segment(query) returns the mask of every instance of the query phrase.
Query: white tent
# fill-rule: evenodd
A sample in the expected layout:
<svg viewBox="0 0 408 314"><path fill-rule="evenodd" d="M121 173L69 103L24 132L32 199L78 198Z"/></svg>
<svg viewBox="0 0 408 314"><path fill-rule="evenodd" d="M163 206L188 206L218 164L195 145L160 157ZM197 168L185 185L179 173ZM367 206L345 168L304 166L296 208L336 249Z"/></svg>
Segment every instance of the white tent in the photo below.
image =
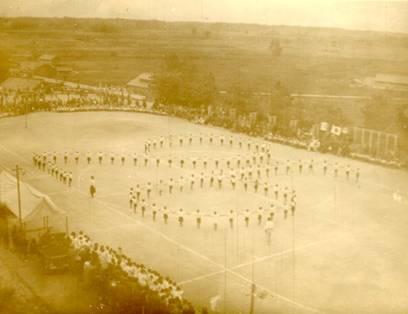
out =
<svg viewBox="0 0 408 314"><path fill-rule="evenodd" d="M24 182L20 181L21 209L21 221L31 228L38 228L43 226L46 218L47 224L50 218L55 218L60 219L65 213L64 211L58 208L48 196L40 192ZM17 187L17 181L15 177L4 171L0 172L0 202L6 204L16 218L19 218L18 196Z"/></svg>

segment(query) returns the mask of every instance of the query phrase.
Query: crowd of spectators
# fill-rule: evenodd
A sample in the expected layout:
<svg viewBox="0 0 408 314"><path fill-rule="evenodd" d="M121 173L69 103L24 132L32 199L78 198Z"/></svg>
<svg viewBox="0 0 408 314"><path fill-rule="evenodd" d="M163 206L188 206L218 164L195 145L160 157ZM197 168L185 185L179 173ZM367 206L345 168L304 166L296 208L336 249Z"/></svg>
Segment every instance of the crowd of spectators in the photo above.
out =
<svg viewBox="0 0 408 314"><path fill-rule="evenodd" d="M166 105L148 102L144 99L131 97L125 90L121 92L105 90L99 93L86 91L79 89L69 89L61 87L35 93L30 96L25 96L14 93L14 97L3 91L0 96L0 117L25 113L24 112L45 110L61 112L82 111L104 111L108 110L117 111L144 112L180 117L196 123L216 126L257 137L261 137L271 141L299 148L314 150L340 155L390 167L400 167L404 165L394 156L376 156L356 150L351 150L351 142L345 137L331 136L331 134L326 134L322 137L317 138L308 132L295 128L284 127L279 129L275 124L256 113L237 113L237 111L226 106L212 106L211 110L206 107L194 107L175 105ZM310 145L313 141L318 145Z"/></svg>
<svg viewBox="0 0 408 314"><path fill-rule="evenodd" d="M94 242L81 231L77 233L73 232L55 242L61 248L56 251L59 259L65 253L69 270L77 279L83 288L97 295L97 304L91 301L92 313L128 313L192 314L196 312L192 304L183 297L183 291L175 282L156 271L141 263L137 263L125 254L121 248L115 250L108 246ZM7 239L6 232L1 234L3 246L8 247L23 260L27 260L38 255L41 259L43 250L50 250L50 240L54 234L45 233L41 237L29 239L22 229L15 225L10 232L10 239ZM52 252L47 252L47 256L52 256Z"/></svg>
<svg viewBox="0 0 408 314"><path fill-rule="evenodd" d="M195 313L193 306L183 296L183 290L172 280L151 269L147 266L141 263L137 263L123 253L121 248L115 250L111 247L95 243L86 235L82 232L76 233L72 232L69 237L71 241L74 252L74 269L85 286L99 291L101 295L114 313L165 313Z"/></svg>

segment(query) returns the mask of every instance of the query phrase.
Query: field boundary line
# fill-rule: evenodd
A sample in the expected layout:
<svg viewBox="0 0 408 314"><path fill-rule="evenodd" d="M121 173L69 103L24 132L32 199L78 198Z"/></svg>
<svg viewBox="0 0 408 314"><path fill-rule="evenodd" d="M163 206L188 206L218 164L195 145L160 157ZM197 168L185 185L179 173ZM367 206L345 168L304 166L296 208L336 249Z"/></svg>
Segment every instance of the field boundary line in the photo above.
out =
<svg viewBox="0 0 408 314"><path fill-rule="evenodd" d="M223 273L228 270L236 270L240 268L248 266L271 259L275 257L282 256L294 252L302 251L302 250L332 241L338 238L340 236L334 236L329 238L322 240L311 242L302 246L297 247L293 249L292 248L283 250L284 251L274 253L270 255L258 257L251 261L239 264L236 265L221 271L214 272L203 275L187 280L178 283L179 285L183 285L195 281L205 279L209 277Z"/></svg>

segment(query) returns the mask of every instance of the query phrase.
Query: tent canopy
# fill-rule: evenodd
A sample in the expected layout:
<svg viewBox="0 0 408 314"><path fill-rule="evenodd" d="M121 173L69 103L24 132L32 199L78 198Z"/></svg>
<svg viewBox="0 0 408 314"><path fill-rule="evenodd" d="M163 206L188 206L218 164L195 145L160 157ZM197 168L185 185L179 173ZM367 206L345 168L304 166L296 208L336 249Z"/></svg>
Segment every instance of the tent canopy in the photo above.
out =
<svg viewBox="0 0 408 314"><path fill-rule="evenodd" d="M20 181L21 209L21 218L23 222L42 221L42 217L48 217L58 215L65 215L65 212L57 207L49 197L35 189L25 182ZM18 203L17 182L15 177L4 171L0 172L0 201L8 206L11 212L17 217L19 217Z"/></svg>

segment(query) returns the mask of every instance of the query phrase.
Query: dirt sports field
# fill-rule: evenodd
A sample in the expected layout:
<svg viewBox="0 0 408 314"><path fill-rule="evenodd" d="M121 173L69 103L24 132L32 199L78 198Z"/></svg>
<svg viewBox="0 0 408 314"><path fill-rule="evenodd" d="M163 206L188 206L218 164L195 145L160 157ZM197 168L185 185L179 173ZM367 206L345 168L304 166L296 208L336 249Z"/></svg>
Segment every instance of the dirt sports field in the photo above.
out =
<svg viewBox="0 0 408 314"><path fill-rule="evenodd" d="M180 119L137 113L90 112L86 113L35 113L28 116L28 128L24 128L24 117L0 119L0 166L10 169L18 163L24 170L23 180L50 196L60 207L67 211L71 230L82 230L95 240L115 247L120 246L130 256L173 278L182 285L186 296L199 306L208 305L210 298L219 296L218 306L221 311L229 313L248 313L252 279L256 286L255 313L406 313L408 302L406 295L408 288L408 260L407 245L408 205L406 199L407 173L331 156L264 142L220 129L192 124ZM262 172L260 190L256 193L250 183L247 193L239 181L234 191L226 178L221 189L209 186L208 178L215 167L214 162L217 158L227 177L226 160L233 162L240 156L250 156L245 145L240 149L237 144L240 137L245 144L248 140L271 146L273 163L281 161L277 176L272 170L268 179ZM275 200L271 189L266 196L263 190L264 181L296 189L297 209L295 215L285 218L279 206L275 216L275 225L269 246L263 223L259 226L257 220L258 207L268 208ZM167 206L169 213L169 224L164 224L160 211L154 222L148 209L143 218L139 209L134 212L129 206L129 188L140 184L144 186L149 180L153 185L153 191L147 202L150 206L154 203L159 207ZM73 186L69 188L45 172L37 170L32 164L32 154L47 152L58 154L57 165L73 172ZM163 135L165 144L152 149L146 168L142 157L134 167L132 153L143 156L145 139L159 139ZM295 164L301 159L306 162L313 159L314 168L312 173L305 166L301 175L295 165L287 176L284 164L288 158ZM331 166L337 161L340 167L338 179L334 178L333 167L329 166L327 175L323 176L322 163L326 158ZM205 178L203 189L197 182L191 191L189 179L193 173L197 179L203 171ZM88 192L91 175L95 176L97 192L95 199L91 199ZM196 228L194 212L199 208L203 214L201 228ZM230 228L228 221L229 209L237 210L234 228ZM185 214L184 226L178 226L177 213L183 207ZM167 183L172 176L176 182L173 194L168 194ZM248 208L253 212L246 228L243 213ZM218 211L218 230L213 229L213 211ZM343 171L348 163L353 172L348 181ZM180 176L186 177L184 189L181 193L178 184ZM98 151L106 154L100 166L96 157ZM399 189L403 200L395 201L392 194ZM357 183L353 171L359 167L361 174ZM75 164L73 154L80 151L79 165ZM159 179L164 181L163 194L159 195ZM65 166L62 157L65 151L69 153L68 162ZM179 134L186 135L183 146L179 145ZM111 166L110 159L111 152L116 154L115 162ZM218 141L220 135L226 137L223 147ZM85 155L92 154L91 164L87 164ZM208 167L204 170L201 162L208 159ZM180 167L179 158L186 159L184 167ZM232 134L235 143L230 148L229 139ZM190 146L187 141L191 133L194 139ZM196 169L191 165L194 158L198 159ZM126 156L124 165L119 161L122 154ZM174 160L171 169L168 165L169 157ZM214 144L209 144L210 133L214 138ZM203 144L199 143L199 135L203 134ZM160 166L156 166L156 157L160 157ZM171 136L172 146L168 144Z"/></svg>

